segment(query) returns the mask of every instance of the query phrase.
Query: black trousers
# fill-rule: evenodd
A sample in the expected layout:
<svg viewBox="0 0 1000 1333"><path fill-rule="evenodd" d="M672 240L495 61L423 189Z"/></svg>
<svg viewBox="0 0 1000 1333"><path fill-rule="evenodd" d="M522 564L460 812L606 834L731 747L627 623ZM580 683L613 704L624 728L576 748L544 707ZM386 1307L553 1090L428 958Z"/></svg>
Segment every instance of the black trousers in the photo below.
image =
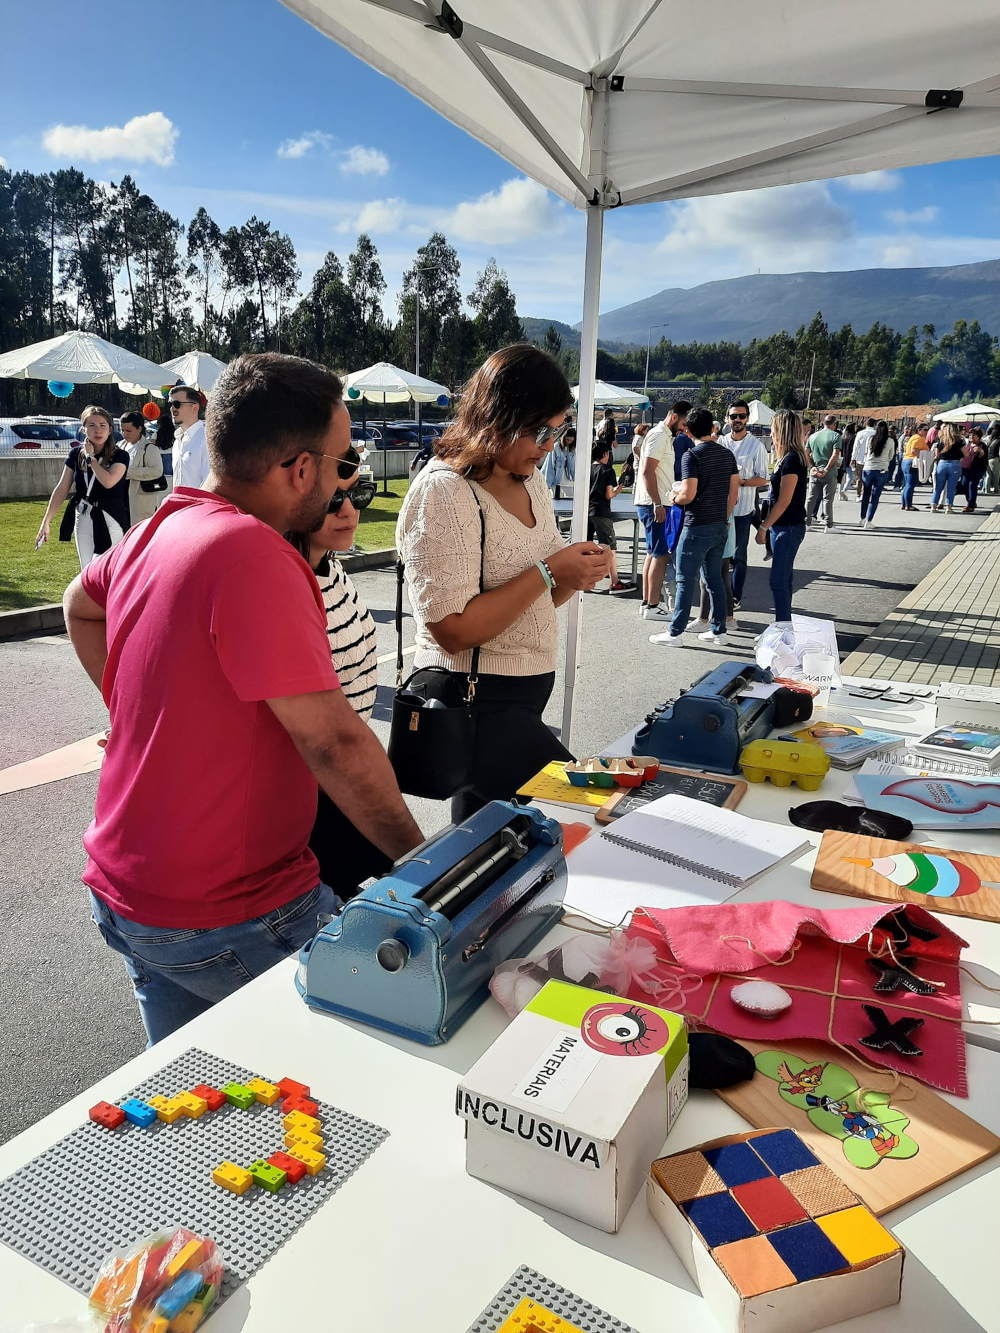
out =
<svg viewBox="0 0 1000 1333"><path fill-rule="evenodd" d="M574 758L541 719L554 685L555 672L522 677L479 674L474 706L476 731L473 787L452 798L451 810L453 822L458 823L468 818L490 800L511 800L518 789L549 762Z"/></svg>
<svg viewBox="0 0 1000 1333"><path fill-rule="evenodd" d="M380 877L392 867L392 860L355 828L341 811L321 789L318 796L317 814L309 845L319 861L320 879L345 900L356 895L359 885L370 877Z"/></svg>

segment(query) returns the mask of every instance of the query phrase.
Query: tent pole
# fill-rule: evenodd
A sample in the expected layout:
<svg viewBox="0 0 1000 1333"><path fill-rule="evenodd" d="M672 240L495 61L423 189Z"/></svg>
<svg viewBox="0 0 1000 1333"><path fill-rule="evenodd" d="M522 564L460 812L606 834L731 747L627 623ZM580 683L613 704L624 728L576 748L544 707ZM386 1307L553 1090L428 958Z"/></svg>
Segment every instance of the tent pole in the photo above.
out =
<svg viewBox="0 0 1000 1333"><path fill-rule="evenodd" d="M577 419L576 476L574 488L571 541L575 543L587 540L590 464L593 429L604 207L600 204L587 207L583 312L581 336L579 395ZM569 601L565 659L564 693L561 738L567 748L572 750L572 734L574 691L580 663L582 594L577 592Z"/></svg>

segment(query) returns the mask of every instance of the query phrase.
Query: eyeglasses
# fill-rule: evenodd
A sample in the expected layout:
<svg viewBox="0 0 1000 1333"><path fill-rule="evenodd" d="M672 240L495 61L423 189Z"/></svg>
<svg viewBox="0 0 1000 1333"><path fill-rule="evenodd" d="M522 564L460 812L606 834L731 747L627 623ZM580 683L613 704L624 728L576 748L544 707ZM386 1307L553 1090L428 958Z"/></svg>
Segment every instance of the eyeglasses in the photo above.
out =
<svg viewBox="0 0 1000 1333"><path fill-rule="evenodd" d="M304 452L310 453L314 456L334 459L338 464L337 470L339 479L348 480L358 471L361 463L361 456L351 445L343 458L320 451L308 450L301 450L294 456L286 460L279 465L283 468L290 468Z"/></svg>
<svg viewBox="0 0 1000 1333"><path fill-rule="evenodd" d="M744 412L731 412L727 415L729 420L747 420L748 414Z"/></svg>
<svg viewBox="0 0 1000 1333"><path fill-rule="evenodd" d="M366 508L374 499L376 492L376 487L374 481L358 479L350 488L335 491L329 505L329 514L336 514L341 508L345 499L349 499L354 509L359 510Z"/></svg>

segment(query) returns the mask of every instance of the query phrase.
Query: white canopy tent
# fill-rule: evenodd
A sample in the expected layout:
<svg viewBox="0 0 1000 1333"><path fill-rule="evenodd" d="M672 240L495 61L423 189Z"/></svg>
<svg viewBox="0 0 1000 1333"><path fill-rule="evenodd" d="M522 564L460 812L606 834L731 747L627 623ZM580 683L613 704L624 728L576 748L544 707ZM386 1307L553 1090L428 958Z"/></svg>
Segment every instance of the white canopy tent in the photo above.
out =
<svg viewBox="0 0 1000 1333"><path fill-rule="evenodd" d="M748 420L748 425L758 425L769 426L774 416L774 411L761 400L755 399L748 404L749 409Z"/></svg>
<svg viewBox="0 0 1000 1333"><path fill-rule="evenodd" d="M350 374L344 382L348 401L364 400L383 404L407 402L435 403L441 398L450 399L451 395L447 387L408 372L385 362L380 362L370 367Z"/></svg>
<svg viewBox="0 0 1000 1333"><path fill-rule="evenodd" d="M970 423L1000 420L1000 409L995 407L979 403L972 403L932 417L934 421L944 423Z"/></svg>
<svg viewBox="0 0 1000 1333"><path fill-rule="evenodd" d="M185 385L196 388L206 395L210 394L219 375L226 368L227 364L205 352L193 350L162 364L162 369L170 373L171 377L180 379Z"/></svg>
<svg viewBox="0 0 1000 1333"><path fill-rule="evenodd" d="M0 355L0 378L53 380L76 384L117 383L125 392L142 395L159 389L170 376L163 367L89 332L71 331L59 336Z"/></svg>
<svg viewBox="0 0 1000 1333"><path fill-rule="evenodd" d="M996 152L1000 122L1000 30L996 0L880 0L799 0L759 0L753 7L753 62L750 82L745 37L748 9L738 0L616 0L613 4L587 0L457 0L457 9L447 0L282 0L316 28L403 86L533 178L587 213L581 341L581 420L592 419L604 213L608 208L759 188ZM570 605L563 717L563 742L570 744L573 696L579 661L581 596ZM573 517L573 540L586 536L587 495L579 487ZM807 69L818 77L805 85L790 81ZM711 78L673 78L693 67Z"/></svg>
<svg viewBox="0 0 1000 1333"><path fill-rule="evenodd" d="M617 407L628 408L646 408L650 402L646 395L621 388L598 379L594 384L593 408ZM579 402L581 386L577 385L572 390L575 401Z"/></svg>

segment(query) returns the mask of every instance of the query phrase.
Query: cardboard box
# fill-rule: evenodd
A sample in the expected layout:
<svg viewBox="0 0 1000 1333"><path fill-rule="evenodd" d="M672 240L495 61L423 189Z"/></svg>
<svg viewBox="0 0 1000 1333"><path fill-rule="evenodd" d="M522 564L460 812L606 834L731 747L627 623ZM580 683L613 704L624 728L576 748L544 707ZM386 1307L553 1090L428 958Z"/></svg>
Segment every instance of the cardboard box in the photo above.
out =
<svg viewBox="0 0 1000 1333"><path fill-rule="evenodd" d="M456 1112L466 1120L467 1171L475 1176L609 1232L617 1231L687 1097L689 1056L684 1019L667 1011L553 980L548 983L474 1065L457 1088Z"/></svg>
<svg viewBox="0 0 1000 1333"><path fill-rule="evenodd" d="M765 1129L718 1139L653 1163L647 1183L647 1205L726 1333L807 1333L899 1302L905 1250L848 1187L818 1159L792 1129Z"/></svg>

